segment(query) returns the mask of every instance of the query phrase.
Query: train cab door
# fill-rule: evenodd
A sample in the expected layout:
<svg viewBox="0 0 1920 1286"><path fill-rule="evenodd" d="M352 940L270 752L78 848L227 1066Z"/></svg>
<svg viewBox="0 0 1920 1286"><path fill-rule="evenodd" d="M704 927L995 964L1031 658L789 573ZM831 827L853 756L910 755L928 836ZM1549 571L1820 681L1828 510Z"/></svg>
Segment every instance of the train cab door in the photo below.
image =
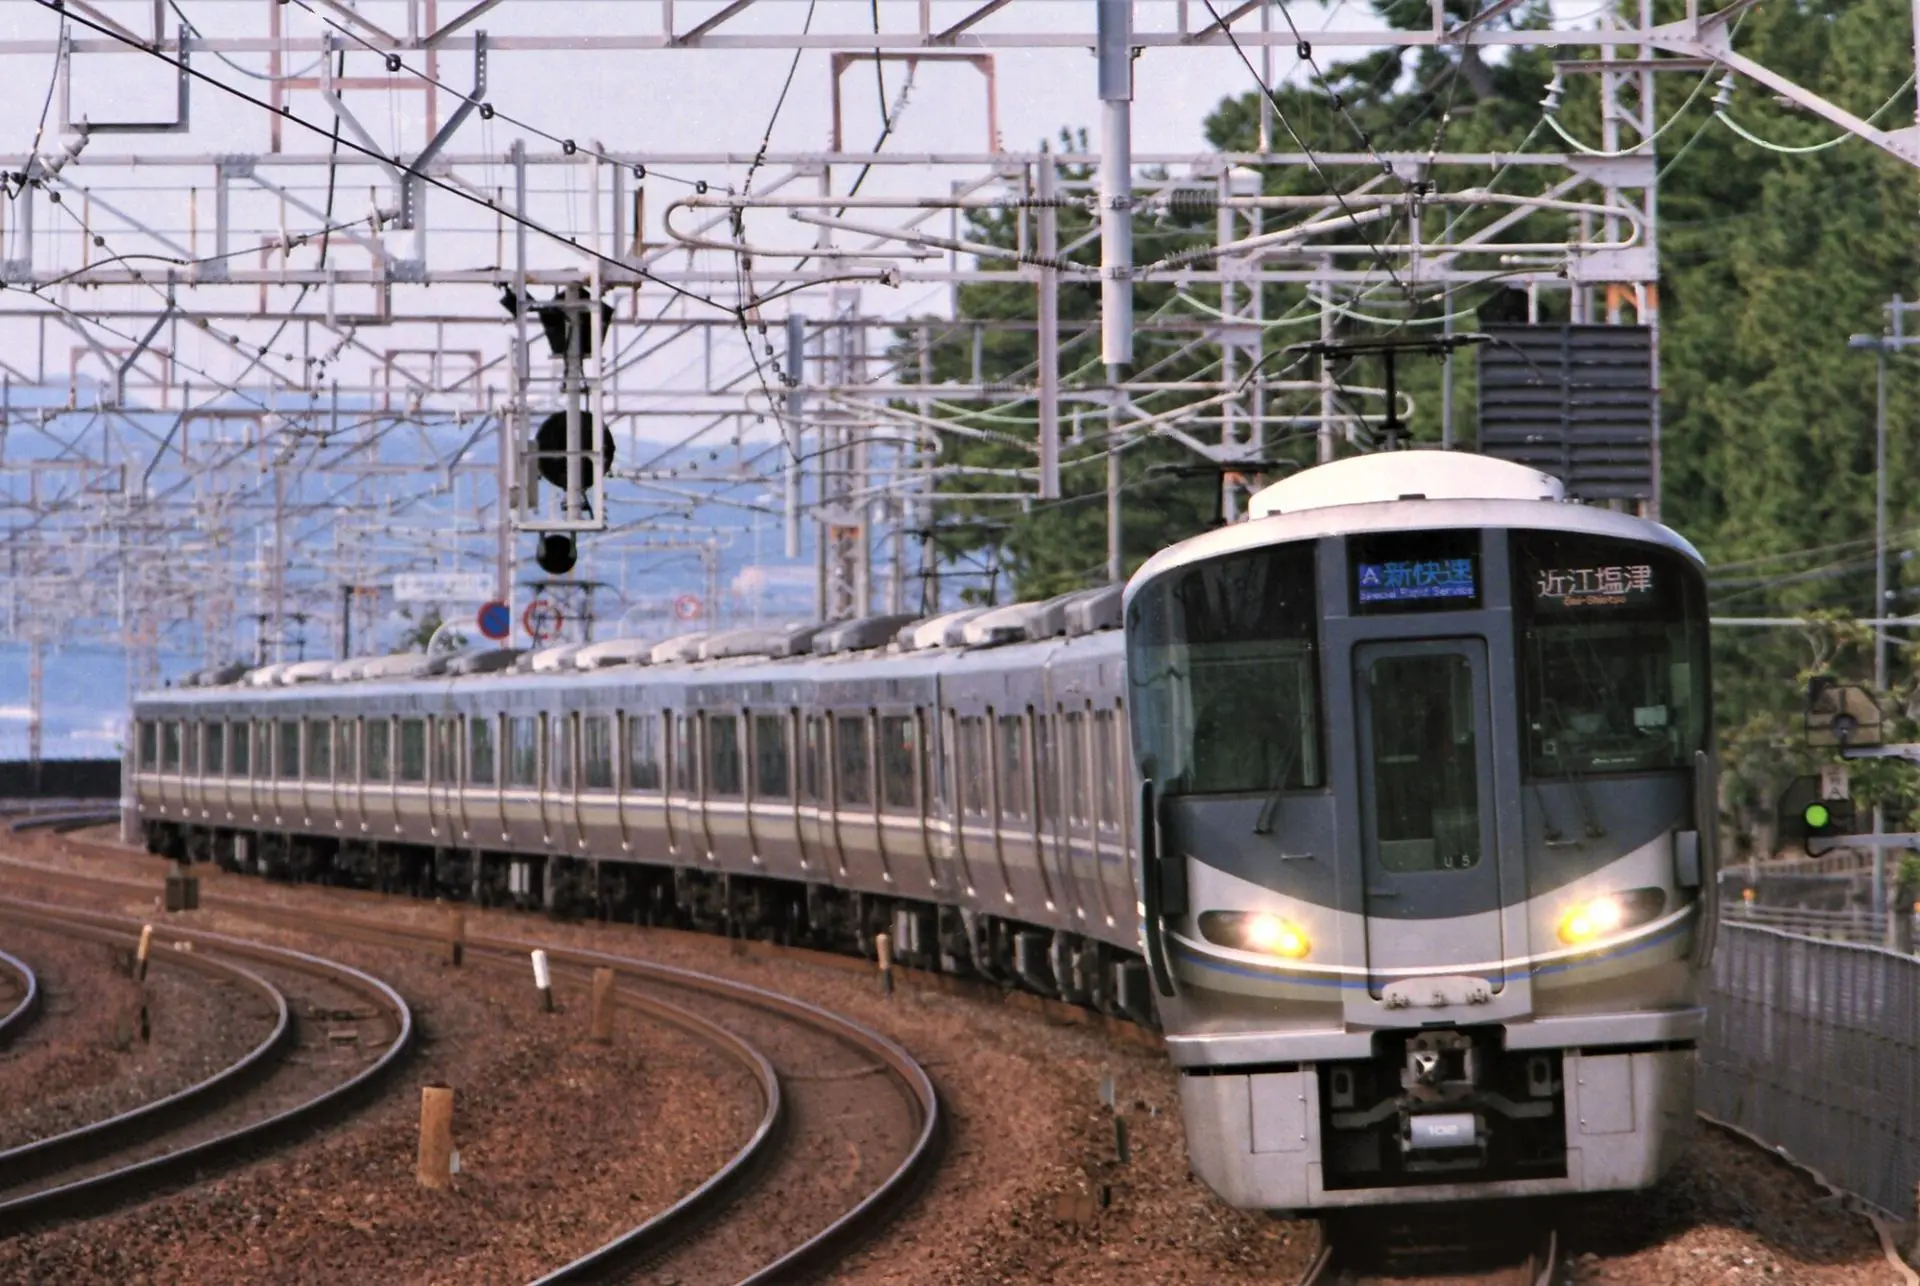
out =
<svg viewBox="0 0 1920 1286"><path fill-rule="evenodd" d="M1485 643L1476 639L1364 644L1355 649L1356 716L1362 815L1363 871L1370 992L1380 999L1399 978L1457 976L1484 978L1496 993L1502 988L1503 939L1494 801L1489 683Z"/></svg>

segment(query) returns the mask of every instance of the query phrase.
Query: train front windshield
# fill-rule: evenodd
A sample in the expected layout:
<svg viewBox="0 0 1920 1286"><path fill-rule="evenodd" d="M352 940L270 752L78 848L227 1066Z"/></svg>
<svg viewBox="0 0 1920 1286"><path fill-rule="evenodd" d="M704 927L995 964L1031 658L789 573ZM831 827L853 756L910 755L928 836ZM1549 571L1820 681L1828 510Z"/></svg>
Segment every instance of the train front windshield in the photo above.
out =
<svg viewBox="0 0 1920 1286"><path fill-rule="evenodd" d="M1518 532L1513 534L1514 606L1530 775L1549 778L1691 767L1694 752L1704 747L1708 716L1706 675L1707 621L1702 577L1689 561L1669 550L1637 543L1564 533Z"/></svg>
<svg viewBox="0 0 1920 1286"><path fill-rule="evenodd" d="M1246 551L1182 569L1145 586L1131 603L1128 621L1128 663L1136 744L1141 770L1168 795L1234 794L1318 787L1322 782L1318 704L1317 620L1313 545L1308 542Z"/></svg>

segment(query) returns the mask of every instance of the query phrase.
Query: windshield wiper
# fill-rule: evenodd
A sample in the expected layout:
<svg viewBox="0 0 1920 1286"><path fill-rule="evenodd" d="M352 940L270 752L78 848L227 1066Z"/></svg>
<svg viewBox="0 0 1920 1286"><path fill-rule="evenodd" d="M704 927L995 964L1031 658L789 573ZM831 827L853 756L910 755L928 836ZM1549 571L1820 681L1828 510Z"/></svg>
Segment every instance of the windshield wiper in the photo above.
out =
<svg viewBox="0 0 1920 1286"><path fill-rule="evenodd" d="M1288 728L1287 755L1258 815L1252 833L1259 835L1271 835L1280 815L1288 779L1298 756L1300 735L1302 730L1300 720L1296 717Z"/></svg>

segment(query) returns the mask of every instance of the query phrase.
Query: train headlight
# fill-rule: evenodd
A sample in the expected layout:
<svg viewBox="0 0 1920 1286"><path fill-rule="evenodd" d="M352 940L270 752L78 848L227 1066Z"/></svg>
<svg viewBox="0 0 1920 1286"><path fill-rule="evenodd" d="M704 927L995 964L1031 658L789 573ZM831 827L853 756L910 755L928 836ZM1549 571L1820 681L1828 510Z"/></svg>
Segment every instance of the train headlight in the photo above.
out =
<svg viewBox="0 0 1920 1286"><path fill-rule="evenodd" d="M1305 958L1311 950L1311 941L1302 927L1280 916L1264 912L1242 912L1208 911L1199 916L1199 926L1203 937L1214 944L1293 959Z"/></svg>
<svg viewBox="0 0 1920 1286"><path fill-rule="evenodd" d="M1556 932L1563 943L1580 945L1608 937L1618 932L1650 921L1658 916L1665 907L1666 895L1663 889L1645 888L1600 896L1580 902L1561 913Z"/></svg>

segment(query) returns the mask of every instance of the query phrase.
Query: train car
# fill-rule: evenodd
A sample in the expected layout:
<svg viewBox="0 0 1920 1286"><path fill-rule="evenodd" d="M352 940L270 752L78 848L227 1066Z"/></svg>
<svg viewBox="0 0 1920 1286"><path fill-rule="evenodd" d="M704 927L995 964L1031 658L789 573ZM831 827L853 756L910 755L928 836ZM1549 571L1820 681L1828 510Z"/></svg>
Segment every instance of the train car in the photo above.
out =
<svg viewBox="0 0 1920 1286"><path fill-rule="evenodd" d="M429 674L423 657L272 666L145 695L136 704L136 798L150 849L246 870L799 941L870 954L884 930L908 964L967 972L1163 1027L1177 1067L1194 1171L1234 1205L1287 1210L1645 1186L1670 1160L1689 1116L1698 973L1711 943L1712 783L1702 570L1689 545L1657 524L1566 502L1551 477L1479 457L1410 451L1322 466L1260 493L1253 520L1172 547L1119 587L915 622L892 617L536 654L481 653Z"/></svg>
<svg viewBox="0 0 1920 1286"><path fill-rule="evenodd" d="M1567 501L1556 479L1517 465L1464 454L1416 451L1330 463L1263 490L1248 521L1162 551L1131 580L1126 605L1128 695L1148 829L1141 878L1145 946L1181 1091L1192 1167L1235 1206L1290 1209L1631 1189L1653 1184L1690 1133L1702 971L1713 941L1714 785L1703 564L1688 542L1656 523Z"/></svg>

